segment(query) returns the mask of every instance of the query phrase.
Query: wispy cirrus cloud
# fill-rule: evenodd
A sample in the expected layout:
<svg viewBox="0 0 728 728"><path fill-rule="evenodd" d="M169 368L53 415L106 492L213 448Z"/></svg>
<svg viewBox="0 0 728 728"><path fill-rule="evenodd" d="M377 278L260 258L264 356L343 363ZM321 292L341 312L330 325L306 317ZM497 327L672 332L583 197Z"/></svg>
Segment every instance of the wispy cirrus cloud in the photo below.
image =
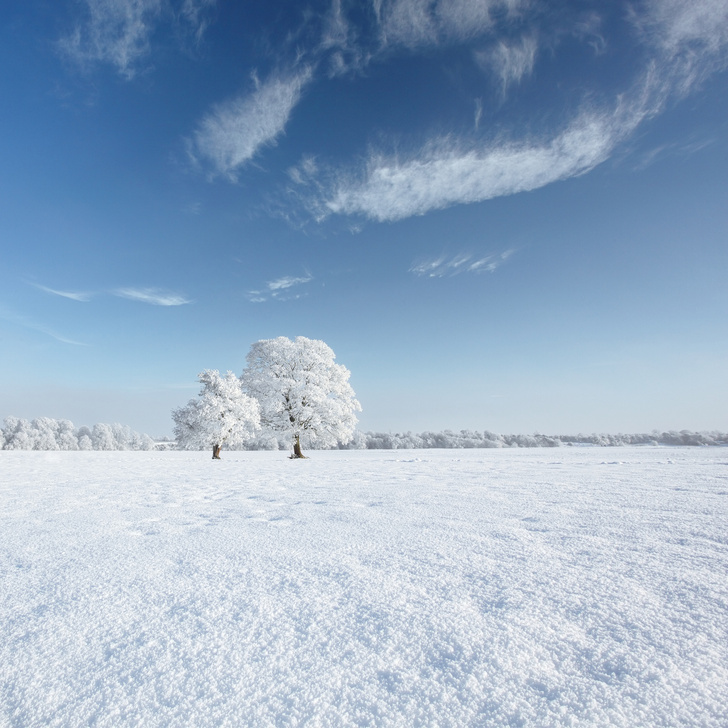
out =
<svg viewBox="0 0 728 728"><path fill-rule="evenodd" d="M624 88L611 102L593 93L586 95L581 110L560 130L537 137L484 140L477 135L469 139L460 134L440 135L410 151L399 141L397 154L373 148L358 168L328 167L321 160L288 170L295 187L290 190L292 197L302 201L313 218L320 222L332 215L357 216L376 221L394 221L459 204L467 204L532 190L588 172L611 157L618 146L631 137L640 124L662 112L671 100L687 95L709 75L728 66L728 7L723 0L647 0L634 4L631 18L643 41L645 62ZM414 49L423 45L465 41L493 32L504 16L521 19L531 2L489 0L447 3L429 0L384 0L372 3L385 45L399 44ZM502 92L533 72L539 52L538 32L526 24L520 40L501 40L473 54L481 66L489 69L499 80ZM554 38L566 32L602 52L607 42L601 34L601 19L593 12L576 19L570 29L551 30ZM479 132L483 109L481 99L476 99L474 127Z"/></svg>
<svg viewBox="0 0 728 728"><path fill-rule="evenodd" d="M193 162L210 167L214 176L221 175L235 182L239 171L264 145L273 145L283 132L293 110L299 101L304 88L312 78L312 68L306 67L285 76L273 76L262 83L256 82L256 88L252 93L237 97L217 105L201 120L193 136L188 142L188 151Z"/></svg>
<svg viewBox="0 0 728 728"><path fill-rule="evenodd" d="M374 50L361 45L357 36L357 29L347 18L343 8L341 0L332 0L329 12L324 16L320 42L314 52L315 56L324 57L328 55L328 68L329 76L337 76L348 72L362 69L371 61Z"/></svg>
<svg viewBox="0 0 728 728"><path fill-rule="evenodd" d="M292 72L275 74L261 84L254 75L255 87L253 91L217 104L201 120L187 143L188 156L196 166L208 169L213 177L222 176L235 183L241 169L267 145L274 145L284 132L294 108L300 101L305 87L314 80L314 68L327 62L330 76L352 71L360 71L374 59L386 55L393 46L416 47L466 41L485 33L495 23L510 19L530 5L531 0L436 0L372 0L371 11L375 20L377 43L373 46L362 38L367 35L348 17L342 0L332 0L328 11L320 20L320 39L317 45L299 52L299 67ZM508 83L514 82L517 74L514 66L527 62L517 58L518 48L511 51ZM522 55L529 52L525 40ZM527 71L524 67L519 73L523 76ZM302 58L310 59L304 66Z"/></svg>
<svg viewBox="0 0 728 728"><path fill-rule="evenodd" d="M101 62L115 66L120 74L129 79L135 75L139 59L148 54L150 47L150 36L157 24L162 12L162 0L84 0L83 4L86 10L85 18L76 25L72 33L60 41L60 47L67 56L83 66Z"/></svg>
<svg viewBox="0 0 728 728"><path fill-rule="evenodd" d="M218 0L184 0L180 10L181 15L184 19L198 41L200 40L209 25L209 12L216 4Z"/></svg>
<svg viewBox="0 0 728 728"><path fill-rule="evenodd" d="M180 3L163 0L82 0L83 14L70 33L59 41L59 48L66 56L81 66L87 68L98 63L107 63L115 67L120 74L130 80L139 71L139 62L151 52L151 37L162 21L166 18L173 20L175 16L183 18L191 32L199 40L208 23L206 11L215 5L216 0L184 0Z"/></svg>
<svg viewBox="0 0 728 728"><path fill-rule="evenodd" d="M257 303L261 303L272 299L279 300L288 300L300 298L303 294L290 290L308 283L313 280L313 276L308 273L304 276L295 277L291 276L284 276L266 283L264 287L259 290L251 290L246 294L250 302Z"/></svg>
<svg viewBox="0 0 728 728"><path fill-rule="evenodd" d="M309 204L312 212L320 220L331 214L358 215L377 221L394 221L459 204L476 202L535 189L550 183L585 173L607 159L616 145L649 113L647 108L635 105L610 112L584 111L563 131L550 139L500 143L480 147L475 145L466 148L464 143L448 137L434 141L406 158L378 153L372 154L360 176L342 175L332 185L326 197L314 197Z"/></svg>
<svg viewBox="0 0 728 728"><path fill-rule="evenodd" d="M665 87L665 94L673 93L679 96L686 96L709 76L728 67L728 5L721 0L694 0L688 3L680 0L647 0L632 10L631 19L646 41L655 51L654 61L658 67Z"/></svg>
<svg viewBox="0 0 728 728"><path fill-rule="evenodd" d="M177 306L192 303L191 299L179 294L156 288L147 288L125 287L114 289L109 291L91 292L80 292L66 291L52 288L36 283L29 283L34 287L44 292L80 302L87 302L97 295L110 295L153 305L164 306Z"/></svg>
<svg viewBox="0 0 728 728"><path fill-rule="evenodd" d="M481 257L476 257L471 254L463 253L452 256L444 255L415 263L408 271L420 277L438 278L450 277L464 273L476 273L493 272L506 262L514 253L513 248L498 254L492 254Z"/></svg>
<svg viewBox="0 0 728 728"><path fill-rule="evenodd" d="M633 10L632 18L651 41L669 56L683 54L686 45L694 44L694 51L706 51L713 54L719 54L728 42L728 6L721 0L694 0L688 3L681 0L647 0Z"/></svg>
<svg viewBox="0 0 728 728"><path fill-rule="evenodd" d="M120 288L111 292L115 296L156 306L178 306L192 303L191 299L189 299L182 295L153 288Z"/></svg>
<svg viewBox="0 0 728 728"><path fill-rule="evenodd" d="M303 277L297 277L285 276L270 282L267 285L268 289L275 292L276 291L285 290L295 286L310 282L312 280L312 276L308 275Z"/></svg>
<svg viewBox="0 0 728 728"><path fill-rule="evenodd" d="M506 16L511 18L529 7L532 3L528 0L433 0L373 0L372 5L379 23L382 42L387 45L398 44L411 48L445 42L469 40L486 32L492 28L498 17Z"/></svg>
<svg viewBox="0 0 728 728"><path fill-rule="evenodd" d="M522 79L532 73L534 66L538 49L538 42L535 35L527 35L514 42L499 41L491 48L487 50L477 51L475 55L476 62L482 67L492 72L499 80L503 97L511 85L520 83Z"/></svg>
<svg viewBox="0 0 728 728"><path fill-rule="evenodd" d="M322 18L320 35L321 39L313 54L321 57L328 53L330 75L361 71L370 63L389 56L401 48L413 51L425 48L465 43L492 34L497 27L509 27L526 15L526 11L534 4L533 0L374 0L356 5L338 0L332 0L329 10Z"/></svg>
<svg viewBox="0 0 728 728"><path fill-rule="evenodd" d="M57 290L35 283L30 284L40 290L50 294L81 302L87 302L91 300L94 294L89 292L78 292Z"/></svg>
<svg viewBox="0 0 728 728"><path fill-rule="evenodd" d="M145 288L123 287L109 291L93 292L82 292L66 291L52 288L36 283L29 283L34 287L46 293L81 302L87 302L97 295L110 294L114 296L159 306L177 306L191 303L191 300L179 294L156 288Z"/></svg>
<svg viewBox="0 0 728 728"><path fill-rule="evenodd" d="M58 333L53 329L42 324L26 316L7 309L0 305L0 319L19 327L40 333L53 339L61 343L76 346L88 346L88 344L72 339Z"/></svg>

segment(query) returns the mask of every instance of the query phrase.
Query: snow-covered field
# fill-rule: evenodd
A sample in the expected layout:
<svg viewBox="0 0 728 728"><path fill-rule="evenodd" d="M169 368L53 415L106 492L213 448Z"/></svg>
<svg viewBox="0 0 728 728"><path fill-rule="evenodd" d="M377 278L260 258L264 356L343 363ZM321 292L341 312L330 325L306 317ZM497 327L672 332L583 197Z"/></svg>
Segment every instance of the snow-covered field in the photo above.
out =
<svg viewBox="0 0 728 728"><path fill-rule="evenodd" d="M728 451L721 448L569 448L524 450L311 452L309 461L290 461L280 452L223 452L223 461L213 462L206 452L0 452L0 725L5 726L559 726L728 726Z"/></svg>

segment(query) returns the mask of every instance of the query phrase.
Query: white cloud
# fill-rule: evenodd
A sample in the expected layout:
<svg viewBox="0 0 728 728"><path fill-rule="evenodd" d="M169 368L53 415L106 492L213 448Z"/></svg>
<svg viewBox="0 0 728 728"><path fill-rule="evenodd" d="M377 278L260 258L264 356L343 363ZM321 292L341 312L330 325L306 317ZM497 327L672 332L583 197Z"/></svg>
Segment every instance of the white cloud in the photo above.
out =
<svg viewBox="0 0 728 728"><path fill-rule="evenodd" d="M321 43L321 49L325 50L329 48L343 48L348 45L349 37L349 24L342 11L341 0L332 0L330 11L325 19Z"/></svg>
<svg viewBox="0 0 728 728"><path fill-rule="evenodd" d="M122 288L113 291L113 295L124 298L153 305L164 306L177 306L191 303L191 300L178 294L163 291L153 288L138 289L134 288Z"/></svg>
<svg viewBox="0 0 728 728"><path fill-rule="evenodd" d="M248 300L254 303L261 303L271 299L282 300L280 301L300 298L303 294L290 292L292 288L306 284L313 280L313 276L309 274L300 277L286 276L267 282L262 290L252 290L247 293Z"/></svg>
<svg viewBox="0 0 728 728"><path fill-rule="evenodd" d="M312 72L310 68L305 68L287 77L275 76L260 85L250 94L233 99L215 106L209 114L202 119L189 145L190 154L195 162L210 164L214 174L225 176L234 181L240 168L254 156L262 146L275 144L276 140L283 132L293 109L299 101L304 87L311 80Z"/></svg>
<svg viewBox="0 0 728 728"><path fill-rule="evenodd" d="M312 276L298 277L294 277L286 276L267 283L267 286L270 291L275 291L287 289L297 285L303 284L312 281Z"/></svg>
<svg viewBox="0 0 728 728"><path fill-rule="evenodd" d="M362 175L341 177L325 198L314 199L309 207L319 219L331 214L360 215L378 221L393 221L462 203L471 203L536 189L550 183L587 172L608 158L617 143L633 130L649 111L637 103L621 105L612 113L583 112L561 133L549 140L512 142L465 149L462 144L447 137L430 143L407 159L381 154L372 154Z"/></svg>
<svg viewBox="0 0 728 728"><path fill-rule="evenodd" d="M191 303L192 301L178 294L154 288L130 288L126 287L104 292L115 296L160 306L177 306ZM34 287L47 293L82 302L88 302L99 293L61 291L44 286L40 284L32 283Z"/></svg>
<svg viewBox="0 0 728 728"><path fill-rule="evenodd" d="M306 184L313 180L316 176L319 170L315 157L309 155L302 158L299 164L287 170L288 175L293 182L299 185Z"/></svg>
<svg viewBox="0 0 728 728"><path fill-rule="evenodd" d="M412 266L408 271L418 276L434 278L450 277L464 273L472 273L495 272L515 251L510 249L498 254L492 254L479 258L475 258L470 254L463 253L450 257L444 255L437 258L419 262Z"/></svg>
<svg viewBox="0 0 728 728"><path fill-rule="evenodd" d="M644 6L643 14L640 19L643 28L649 32L653 42L672 56L682 53L686 45L697 44L697 49L703 49L713 53L719 52L728 42L728 5L722 0L692 0L688 3L683 0L649 0Z"/></svg>
<svg viewBox="0 0 728 728"><path fill-rule="evenodd" d="M535 35L522 37L518 42L508 43L500 40L493 48L483 51L476 52L475 57L478 64L482 67L492 71L500 81L503 96L511 84L518 84L523 77L532 74L538 48L538 44Z"/></svg>
<svg viewBox="0 0 728 728"><path fill-rule="evenodd" d="M149 38L162 12L162 0L84 0L87 10L87 17L84 23L77 25L72 34L62 40L60 44L63 51L81 65L98 62L105 62L114 65L122 75L130 78L136 73L135 65L139 59L149 52Z"/></svg>
<svg viewBox="0 0 728 728"><path fill-rule="evenodd" d="M504 16L510 20L523 12L532 4L530 0L440 0L436 3L435 10L438 23L447 36L461 40L465 40L475 37L491 27L495 23L497 16Z"/></svg>
<svg viewBox="0 0 728 728"><path fill-rule="evenodd" d="M574 28L574 36L590 45L596 54L602 54L605 50L607 46L607 42L602 32L602 18L597 12L589 12L577 19Z"/></svg>
<svg viewBox="0 0 728 728"><path fill-rule="evenodd" d="M209 21L206 12L216 4L217 0L184 0L181 9L181 14L190 27L197 40L199 40L209 25Z"/></svg>
<svg viewBox="0 0 728 728"><path fill-rule="evenodd" d="M632 19L639 30L647 51L644 67L636 69L633 80L610 106L606 103L583 108L566 127L546 137L484 142L443 135L413 151L394 154L377 149L369 153L360 171L327 168L319 163L288 170L296 189L289 190L292 197L303 201L309 213L319 222L333 214L361 216L375 221L393 221L462 203L471 203L531 190L590 171L610 157L618 145L631 136L639 124L661 112L671 98L682 97L712 73L728 66L728 4L723 0L646 0L633 6ZM371 0L384 46L398 44L413 48L425 45L468 41L485 34L493 34L507 17L517 28L532 2L521 0ZM531 29L517 41L503 41L476 55L477 60L496 74L504 91L532 73L539 50L538 34ZM578 18L572 32L600 52L606 47L599 16L593 13ZM476 100L474 123L476 132L481 127L483 103Z"/></svg>
<svg viewBox="0 0 728 728"><path fill-rule="evenodd" d="M479 36L491 29L498 14L505 14L510 17L530 6L530 0L434 0L374 0L373 4L380 26L382 40L385 45L398 44L411 48L439 43L445 41L465 41Z"/></svg>
<svg viewBox="0 0 728 728"><path fill-rule="evenodd" d="M483 110L482 99L480 98L476 98L475 101L474 124L474 128L477 130L479 128L482 117Z"/></svg>
<svg viewBox="0 0 728 728"><path fill-rule="evenodd" d="M435 19L432 17L429 0L392 0L391 2L379 3L380 10L379 15L384 42L400 43L410 47L426 43L434 43L437 39L437 31Z"/></svg>
<svg viewBox="0 0 728 728"><path fill-rule="evenodd" d="M362 47L357 41L357 30L344 13L341 0L332 0L329 12L324 16L320 42L315 50L315 55L329 54L328 61L329 76L339 76L346 73L362 69L371 59L371 52Z"/></svg>
<svg viewBox="0 0 728 728"><path fill-rule="evenodd" d="M632 19L647 41L657 52L655 62L669 92L684 96L714 72L724 70L728 65L728 4L723 0L692 0L688 3L681 0L648 0L632 13Z"/></svg>
<svg viewBox="0 0 728 728"><path fill-rule="evenodd" d="M62 297L81 302L89 302L93 296L93 294L88 292L78 292L62 291L54 289L38 284L31 284L36 288L45 292Z"/></svg>
<svg viewBox="0 0 728 728"><path fill-rule="evenodd" d="M215 5L218 0L185 0L173 2L166 0L81 0L86 12L82 21L78 23L70 34L59 41L60 50L83 67L98 63L108 63L116 67L119 73L129 79L137 73L139 61L151 52L151 37L170 9L175 13L179 6L179 15L185 22L187 27L198 41L208 25L207 11Z"/></svg>

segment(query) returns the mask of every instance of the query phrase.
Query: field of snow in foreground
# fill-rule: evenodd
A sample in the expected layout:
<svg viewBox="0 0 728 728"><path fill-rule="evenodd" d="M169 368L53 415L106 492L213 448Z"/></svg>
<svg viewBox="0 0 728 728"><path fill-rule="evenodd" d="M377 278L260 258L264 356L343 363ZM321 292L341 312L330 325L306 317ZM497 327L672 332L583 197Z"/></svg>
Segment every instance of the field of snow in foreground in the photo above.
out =
<svg viewBox="0 0 728 728"><path fill-rule="evenodd" d="M0 725L27 728L39 726L618 726L727 726L728 722L728 455L727 449L563 448L522 450L311 452L308 461L289 461L283 452L228 452L216 463L204 452L0 452Z"/></svg>

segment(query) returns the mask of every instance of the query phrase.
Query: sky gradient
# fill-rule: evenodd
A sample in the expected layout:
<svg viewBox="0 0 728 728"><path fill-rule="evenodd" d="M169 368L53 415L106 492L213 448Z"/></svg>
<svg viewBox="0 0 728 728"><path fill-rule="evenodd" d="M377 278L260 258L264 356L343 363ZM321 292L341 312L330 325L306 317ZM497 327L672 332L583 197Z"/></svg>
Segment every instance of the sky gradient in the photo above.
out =
<svg viewBox="0 0 728 728"><path fill-rule="evenodd" d="M257 339L299 335L325 340L352 373L351 382L363 408L359 426L365 430L488 429L498 432L633 432L659 429L728 430L728 83L728 5L721 0L618 2L511 0L401 0L223 3L216 0L28 0L5 5L1 29L3 111L0 115L0 416L69 418L77 425L118 421L155 436L171 434L171 411L197 393L196 374L205 367L242 373L248 348Z"/></svg>

